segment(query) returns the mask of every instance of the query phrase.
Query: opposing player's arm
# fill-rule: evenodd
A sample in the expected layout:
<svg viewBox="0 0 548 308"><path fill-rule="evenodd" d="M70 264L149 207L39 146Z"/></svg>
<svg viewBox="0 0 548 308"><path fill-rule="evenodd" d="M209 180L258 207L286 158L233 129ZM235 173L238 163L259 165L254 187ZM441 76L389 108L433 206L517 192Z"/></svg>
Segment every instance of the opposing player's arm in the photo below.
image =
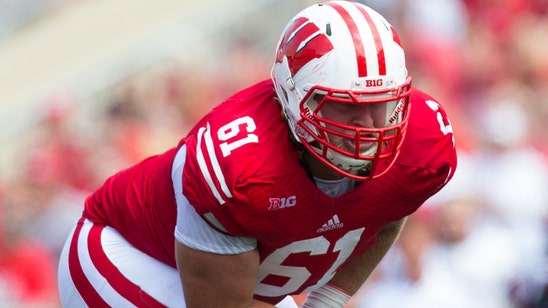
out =
<svg viewBox="0 0 548 308"><path fill-rule="evenodd" d="M407 218L403 218L386 226L379 232L376 243L372 246L364 253L348 262L332 279L329 284L334 287L341 290L350 295L355 294L361 286L367 279L395 241L397 238Z"/></svg>
<svg viewBox="0 0 548 308"><path fill-rule="evenodd" d="M199 307L275 307L271 305L253 299L254 289L259 267L259 255L257 250L250 251L233 255L224 255L206 252L190 248L176 241L176 255L177 265L183 286L186 304L188 308Z"/></svg>

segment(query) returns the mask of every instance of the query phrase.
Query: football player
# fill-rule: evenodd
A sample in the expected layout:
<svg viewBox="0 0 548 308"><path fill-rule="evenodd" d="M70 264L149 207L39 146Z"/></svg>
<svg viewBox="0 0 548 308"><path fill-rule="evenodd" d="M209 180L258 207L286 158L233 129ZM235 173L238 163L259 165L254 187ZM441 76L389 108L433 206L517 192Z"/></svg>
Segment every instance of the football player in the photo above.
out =
<svg viewBox="0 0 548 308"><path fill-rule="evenodd" d="M288 23L279 40L270 79L259 82L236 93L204 116L178 145L114 175L86 200L84 212L67 241L60 260L59 287L63 304L68 307L127 307L260 307L295 306L289 295L308 294L302 307L343 307L368 277L395 240L406 218L449 181L456 168L456 152L451 124L442 106L433 98L413 87L406 68L404 50L395 30L379 13L364 5L349 1L332 1L312 5L300 12Z"/></svg>

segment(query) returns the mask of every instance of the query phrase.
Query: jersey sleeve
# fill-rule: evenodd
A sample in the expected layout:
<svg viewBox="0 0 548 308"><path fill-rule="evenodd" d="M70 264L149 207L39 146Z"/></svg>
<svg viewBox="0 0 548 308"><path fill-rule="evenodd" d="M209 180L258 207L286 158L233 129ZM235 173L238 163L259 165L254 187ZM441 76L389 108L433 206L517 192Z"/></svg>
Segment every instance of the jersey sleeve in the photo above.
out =
<svg viewBox="0 0 548 308"><path fill-rule="evenodd" d="M183 144L179 150L174 160L172 172L172 178L176 195L177 209L177 222L174 235L177 240L185 245L194 249L220 254L237 254L256 249L257 241L251 238L231 236L216 230L205 222L203 218L198 214L183 194L182 179L182 174L186 156L186 145Z"/></svg>
<svg viewBox="0 0 548 308"><path fill-rule="evenodd" d="M269 172L265 165L266 160L260 159L260 155L271 157L275 149L270 146L279 135L290 136L281 127L286 128L281 119L279 106L273 99L273 87L271 83L261 83L238 93L214 109L198 123L186 139L187 153L183 176L183 191L185 196L200 215L212 226L219 231L235 236L252 237L250 226L256 223L255 218L261 214L256 201L263 192L265 177Z"/></svg>
<svg viewBox="0 0 548 308"><path fill-rule="evenodd" d="M402 150L402 164L411 164L419 166L430 175L424 178L425 183L421 183L430 187L430 194L433 195L443 188L453 176L457 166L457 155L452 125L448 116L442 105L433 98L421 91L414 89L411 98L411 112L407 134Z"/></svg>

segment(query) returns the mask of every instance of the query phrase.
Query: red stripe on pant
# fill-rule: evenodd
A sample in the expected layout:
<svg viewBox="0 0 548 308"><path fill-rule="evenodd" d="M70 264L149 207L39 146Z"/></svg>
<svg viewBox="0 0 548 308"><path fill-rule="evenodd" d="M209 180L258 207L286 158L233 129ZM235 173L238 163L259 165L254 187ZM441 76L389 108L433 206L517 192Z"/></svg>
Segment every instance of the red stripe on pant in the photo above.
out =
<svg viewBox="0 0 548 308"><path fill-rule="evenodd" d="M78 241L84 222L84 218L81 218L78 223L72 238L68 257L69 269L72 280L76 288L86 304L90 307L96 307L100 308L109 306L101 297L91 284L85 275L82 269L78 254Z"/></svg>
<svg viewBox="0 0 548 308"><path fill-rule="evenodd" d="M136 306L141 307L144 305L147 307L166 307L140 288L139 286L128 280L110 260L107 256L101 244L101 233L106 226L94 225L91 228L88 239L88 246L92 262L103 277L108 277L109 284L121 295ZM145 269L136 269L139 270L147 270Z"/></svg>
<svg viewBox="0 0 548 308"><path fill-rule="evenodd" d="M99 225L93 225L90 230L87 241L88 243L88 250L93 264L99 273L104 277L108 277L108 282L116 292L133 304L139 307L166 307L145 292L137 285L126 278L119 270L108 258L101 244L101 234L105 226ZM80 286L77 286L85 300L86 304L92 307L108 307L108 306L84 276L85 283L81 285L85 288L80 290ZM83 275L79 261L78 262L78 271ZM74 243L74 237L71 246L71 256ZM78 226L78 234L83 224L82 219L82 224ZM92 289L90 293L87 292L90 287ZM77 237L75 232L75 239Z"/></svg>

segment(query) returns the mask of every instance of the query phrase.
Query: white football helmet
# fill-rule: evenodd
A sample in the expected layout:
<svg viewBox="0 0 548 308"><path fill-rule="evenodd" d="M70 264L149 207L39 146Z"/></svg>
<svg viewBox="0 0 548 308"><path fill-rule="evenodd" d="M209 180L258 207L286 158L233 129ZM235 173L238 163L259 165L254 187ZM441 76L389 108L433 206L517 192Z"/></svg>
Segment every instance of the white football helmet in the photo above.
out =
<svg viewBox="0 0 548 308"><path fill-rule="evenodd" d="M348 1L331 1L312 5L300 12L288 23L279 40L275 61L271 74L277 94L294 137L319 160L342 175L358 180L367 180L384 174L394 162L399 152L406 129L411 89L411 78L407 76L404 51L393 27L376 11L359 3ZM326 104L337 104L341 106L368 105L383 109L382 120L369 126L338 122L321 114Z"/></svg>

